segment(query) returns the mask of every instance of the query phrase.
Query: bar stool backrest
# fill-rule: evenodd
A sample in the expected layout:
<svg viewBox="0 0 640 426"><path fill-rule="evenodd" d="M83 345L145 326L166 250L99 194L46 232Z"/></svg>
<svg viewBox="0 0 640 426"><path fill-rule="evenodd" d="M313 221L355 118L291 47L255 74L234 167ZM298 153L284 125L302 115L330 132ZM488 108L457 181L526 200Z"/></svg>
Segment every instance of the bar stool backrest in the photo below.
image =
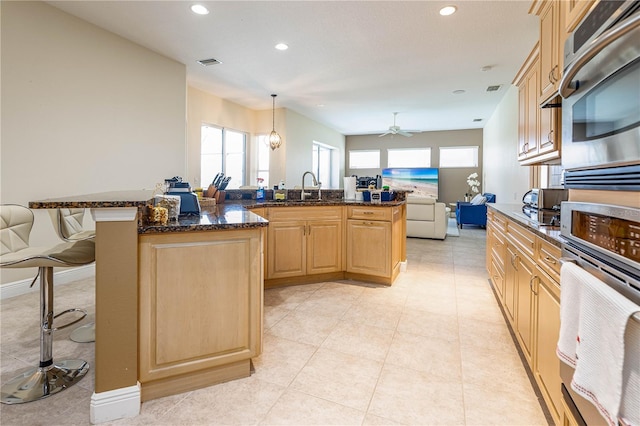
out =
<svg viewBox="0 0 640 426"><path fill-rule="evenodd" d="M16 252L25 249L29 247L29 238L34 222L34 216L32 211L25 207L18 205L5 204L0 206L0 255Z"/></svg>
<svg viewBox="0 0 640 426"><path fill-rule="evenodd" d="M54 228L58 236L65 241L77 241L87 239L91 239L95 237L95 233L92 231L84 231L83 224L85 209L83 208L60 208L58 209L50 209L49 211Z"/></svg>

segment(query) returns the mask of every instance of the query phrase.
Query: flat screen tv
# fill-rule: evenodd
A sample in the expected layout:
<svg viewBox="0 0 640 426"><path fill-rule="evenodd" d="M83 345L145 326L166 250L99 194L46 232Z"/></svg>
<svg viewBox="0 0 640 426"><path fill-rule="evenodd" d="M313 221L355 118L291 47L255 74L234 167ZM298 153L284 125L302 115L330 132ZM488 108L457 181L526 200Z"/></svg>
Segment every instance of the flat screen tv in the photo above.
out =
<svg viewBox="0 0 640 426"><path fill-rule="evenodd" d="M439 179L439 168L387 168L382 170L382 182L383 186L387 185L393 190L402 190L413 191L413 194L425 197L430 196L438 199Z"/></svg>

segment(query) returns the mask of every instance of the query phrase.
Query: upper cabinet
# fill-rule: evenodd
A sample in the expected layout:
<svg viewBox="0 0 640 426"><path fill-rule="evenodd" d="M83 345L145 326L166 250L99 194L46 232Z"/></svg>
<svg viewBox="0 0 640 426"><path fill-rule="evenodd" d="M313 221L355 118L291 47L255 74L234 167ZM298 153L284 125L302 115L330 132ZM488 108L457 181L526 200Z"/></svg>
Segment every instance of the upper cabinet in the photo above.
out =
<svg viewBox="0 0 640 426"><path fill-rule="evenodd" d="M564 32L567 34L574 30L577 25L587 13L590 8L595 2L595 0L562 0L561 2L563 7L564 21Z"/></svg>
<svg viewBox="0 0 640 426"><path fill-rule="evenodd" d="M562 72L562 52L561 39L564 40L564 26L561 26L561 21L560 17L562 9L560 2L555 0L545 0L547 1L533 3L535 10L540 19L540 66L538 103L542 104L556 95Z"/></svg>

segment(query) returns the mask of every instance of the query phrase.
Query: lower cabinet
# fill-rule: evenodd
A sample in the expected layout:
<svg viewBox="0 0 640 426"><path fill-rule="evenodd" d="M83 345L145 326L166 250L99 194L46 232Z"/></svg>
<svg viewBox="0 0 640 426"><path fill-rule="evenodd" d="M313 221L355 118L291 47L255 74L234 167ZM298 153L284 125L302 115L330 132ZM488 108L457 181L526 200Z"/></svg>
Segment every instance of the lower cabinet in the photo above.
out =
<svg viewBox="0 0 640 426"><path fill-rule="evenodd" d="M391 229L392 225L390 222L357 220L350 218L347 222L347 263L346 268L347 272L356 273L386 277L390 276L391 268Z"/></svg>
<svg viewBox="0 0 640 426"><path fill-rule="evenodd" d="M558 425L562 416L562 404L560 369L560 362L556 354L556 348L559 335L560 323L560 286L537 266L536 294L537 299L536 331L537 331L534 374L545 400L552 403L547 404L552 416Z"/></svg>
<svg viewBox="0 0 640 426"><path fill-rule="evenodd" d="M488 215L487 229L491 231L487 241L492 247L487 249L490 276L503 307L507 318L515 334L520 348L525 357L555 424L573 425L571 418L564 413L561 391L560 362L556 355L556 349L560 327L560 292L559 279L561 250L558 246L533 233L525 227L497 212ZM497 250L496 237L501 235L496 229L505 229L504 250ZM504 265L504 275L501 274L500 264ZM500 224L506 222L506 227Z"/></svg>
<svg viewBox="0 0 640 426"><path fill-rule="evenodd" d="M262 353L262 297L263 293L262 258L262 229L252 229L152 234L139 236L139 365L138 378L142 388L142 401L203 387L237 378L250 376L250 359Z"/></svg>
<svg viewBox="0 0 640 426"><path fill-rule="evenodd" d="M338 272L343 270L342 258L343 224L341 207L299 207L285 208L270 208L269 217L269 225L267 233L267 279L297 277L312 274Z"/></svg>

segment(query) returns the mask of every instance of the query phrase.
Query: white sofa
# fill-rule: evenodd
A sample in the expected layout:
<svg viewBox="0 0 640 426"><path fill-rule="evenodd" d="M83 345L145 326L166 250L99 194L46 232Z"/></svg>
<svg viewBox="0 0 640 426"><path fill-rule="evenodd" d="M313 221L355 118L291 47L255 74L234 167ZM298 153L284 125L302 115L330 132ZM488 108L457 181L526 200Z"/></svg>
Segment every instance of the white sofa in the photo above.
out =
<svg viewBox="0 0 640 426"><path fill-rule="evenodd" d="M445 203L437 202L436 198L428 197L421 197L410 194L408 194L406 202L407 220L407 237L413 237L437 239L445 239L447 231L448 222Z"/></svg>

